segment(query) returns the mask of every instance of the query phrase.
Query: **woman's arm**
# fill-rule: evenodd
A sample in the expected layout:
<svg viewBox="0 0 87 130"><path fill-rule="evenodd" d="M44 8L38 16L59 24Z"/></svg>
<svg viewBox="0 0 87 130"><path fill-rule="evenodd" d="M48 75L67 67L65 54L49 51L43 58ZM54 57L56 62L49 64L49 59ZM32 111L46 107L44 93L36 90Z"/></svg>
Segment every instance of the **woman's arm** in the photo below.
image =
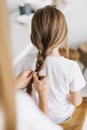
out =
<svg viewBox="0 0 87 130"><path fill-rule="evenodd" d="M43 113L47 116L48 116L48 93L49 95L50 84L49 79L45 76L41 76L39 81L37 77L34 73L34 76L33 76L35 88L38 93L39 97L39 107Z"/></svg>
<svg viewBox="0 0 87 130"><path fill-rule="evenodd" d="M31 80L33 78L36 91L38 92L39 100L39 107L44 114L48 116L48 95L50 86L49 79L45 76L40 76L40 80L39 81L36 75L35 75L33 71L29 70L26 70L22 72L17 78L15 84L17 90L19 90L25 88Z"/></svg>
<svg viewBox="0 0 87 130"><path fill-rule="evenodd" d="M71 91L70 94L70 99L71 103L75 106L79 106L82 102L82 97L80 93L80 91L75 92Z"/></svg>
<svg viewBox="0 0 87 130"><path fill-rule="evenodd" d="M45 97L45 95L41 96L43 95L40 96L39 94L39 107L43 113L47 116L49 116L48 111L48 99L49 98Z"/></svg>

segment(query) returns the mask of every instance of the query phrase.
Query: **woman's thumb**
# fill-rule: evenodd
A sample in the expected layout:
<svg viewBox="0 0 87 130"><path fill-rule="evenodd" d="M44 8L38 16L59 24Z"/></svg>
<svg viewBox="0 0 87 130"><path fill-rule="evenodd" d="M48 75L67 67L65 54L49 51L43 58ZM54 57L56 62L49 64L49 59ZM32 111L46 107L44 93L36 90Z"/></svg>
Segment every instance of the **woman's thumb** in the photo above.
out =
<svg viewBox="0 0 87 130"><path fill-rule="evenodd" d="M37 76L34 72L33 77L34 82L38 82L39 81Z"/></svg>

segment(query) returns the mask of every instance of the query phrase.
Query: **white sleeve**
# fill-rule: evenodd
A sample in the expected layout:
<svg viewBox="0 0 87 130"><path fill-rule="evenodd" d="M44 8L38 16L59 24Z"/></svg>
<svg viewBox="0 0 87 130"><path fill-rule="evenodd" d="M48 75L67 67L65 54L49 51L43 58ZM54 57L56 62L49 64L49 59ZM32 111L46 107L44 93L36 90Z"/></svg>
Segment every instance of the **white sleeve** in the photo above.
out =
<svg viewBox="0 0 87 130"><path fill-rule="evenodd" d="M84 87L86 83L81 71L77 63L76 62L72 62L74 63L73 66L71 76L70 89L72 91L78 91Z"/></svg>
<svg viewBox="0 0 87 130"><path fill-rule="evenodd" d="M58 125L55 124L48 119L38 108L34 102L29 96L29 95L26 94L22 92L19 92L19 94L17 94L17 108L18 124L18 130L63 130L63 128Z"/></svg>

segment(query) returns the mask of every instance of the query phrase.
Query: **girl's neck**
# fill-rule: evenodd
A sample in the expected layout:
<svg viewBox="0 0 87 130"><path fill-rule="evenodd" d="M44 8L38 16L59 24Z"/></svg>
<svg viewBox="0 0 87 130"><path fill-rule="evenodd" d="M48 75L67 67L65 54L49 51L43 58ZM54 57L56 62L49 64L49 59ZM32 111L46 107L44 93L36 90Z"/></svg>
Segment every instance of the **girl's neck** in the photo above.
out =
<svg viewBox="0 0 87 130"><path fill-rule="evenodd" d="M52 56L60 56L59 52L59 48L58 47L53 49L51 54L49 55Z"/></svg>

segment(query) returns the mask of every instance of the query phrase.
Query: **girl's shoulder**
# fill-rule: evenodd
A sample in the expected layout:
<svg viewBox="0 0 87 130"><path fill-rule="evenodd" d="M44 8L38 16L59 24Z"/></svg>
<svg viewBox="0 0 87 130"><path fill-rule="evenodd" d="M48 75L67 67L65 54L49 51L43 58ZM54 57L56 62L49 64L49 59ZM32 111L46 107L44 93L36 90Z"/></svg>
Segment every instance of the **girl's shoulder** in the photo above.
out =
<svg viewBox="0 0 87 130"><path fill-rule="evenodd" d="M73 71L77 69L81 70L80 69L79 64L77 63L78 62L67 58L65 58L63 57L61 64L62 67L63 65L66 70L70 69L69 70L69 71Z"/></svg>
<svg viewBox="0 0 87 130"><path fill-rule="evenodd" d="M59 72L60 72L66 75L68 75L76 71L76 70L80 70L79 66L76 61L71 60L63 57L54 57L56 58L52 57L49 57L48 59L47 57L46 68L48 68L52 70L56 72L54 73Z"/></svg>
<svg viewBox="0 0 87 130"><path fill-rule="evenodd" d="M64 58L63 62L64 60L64 64L65 63L72 67L73 69L74 67L77 68L79 67L79 64L77 63L78 62L70 59Z"/></svg>
<svg viewBox="0 0 87 130"><path fill-rule="evenodd" d="M73 67L71 66L77 66L77 65L76 61L68 59L69 58L65 58L62 56L57 57L59 56L48 56L47 59L47 63L51 63L50 64L55 66L59 65L68 67L69 66Z"/></svg>

